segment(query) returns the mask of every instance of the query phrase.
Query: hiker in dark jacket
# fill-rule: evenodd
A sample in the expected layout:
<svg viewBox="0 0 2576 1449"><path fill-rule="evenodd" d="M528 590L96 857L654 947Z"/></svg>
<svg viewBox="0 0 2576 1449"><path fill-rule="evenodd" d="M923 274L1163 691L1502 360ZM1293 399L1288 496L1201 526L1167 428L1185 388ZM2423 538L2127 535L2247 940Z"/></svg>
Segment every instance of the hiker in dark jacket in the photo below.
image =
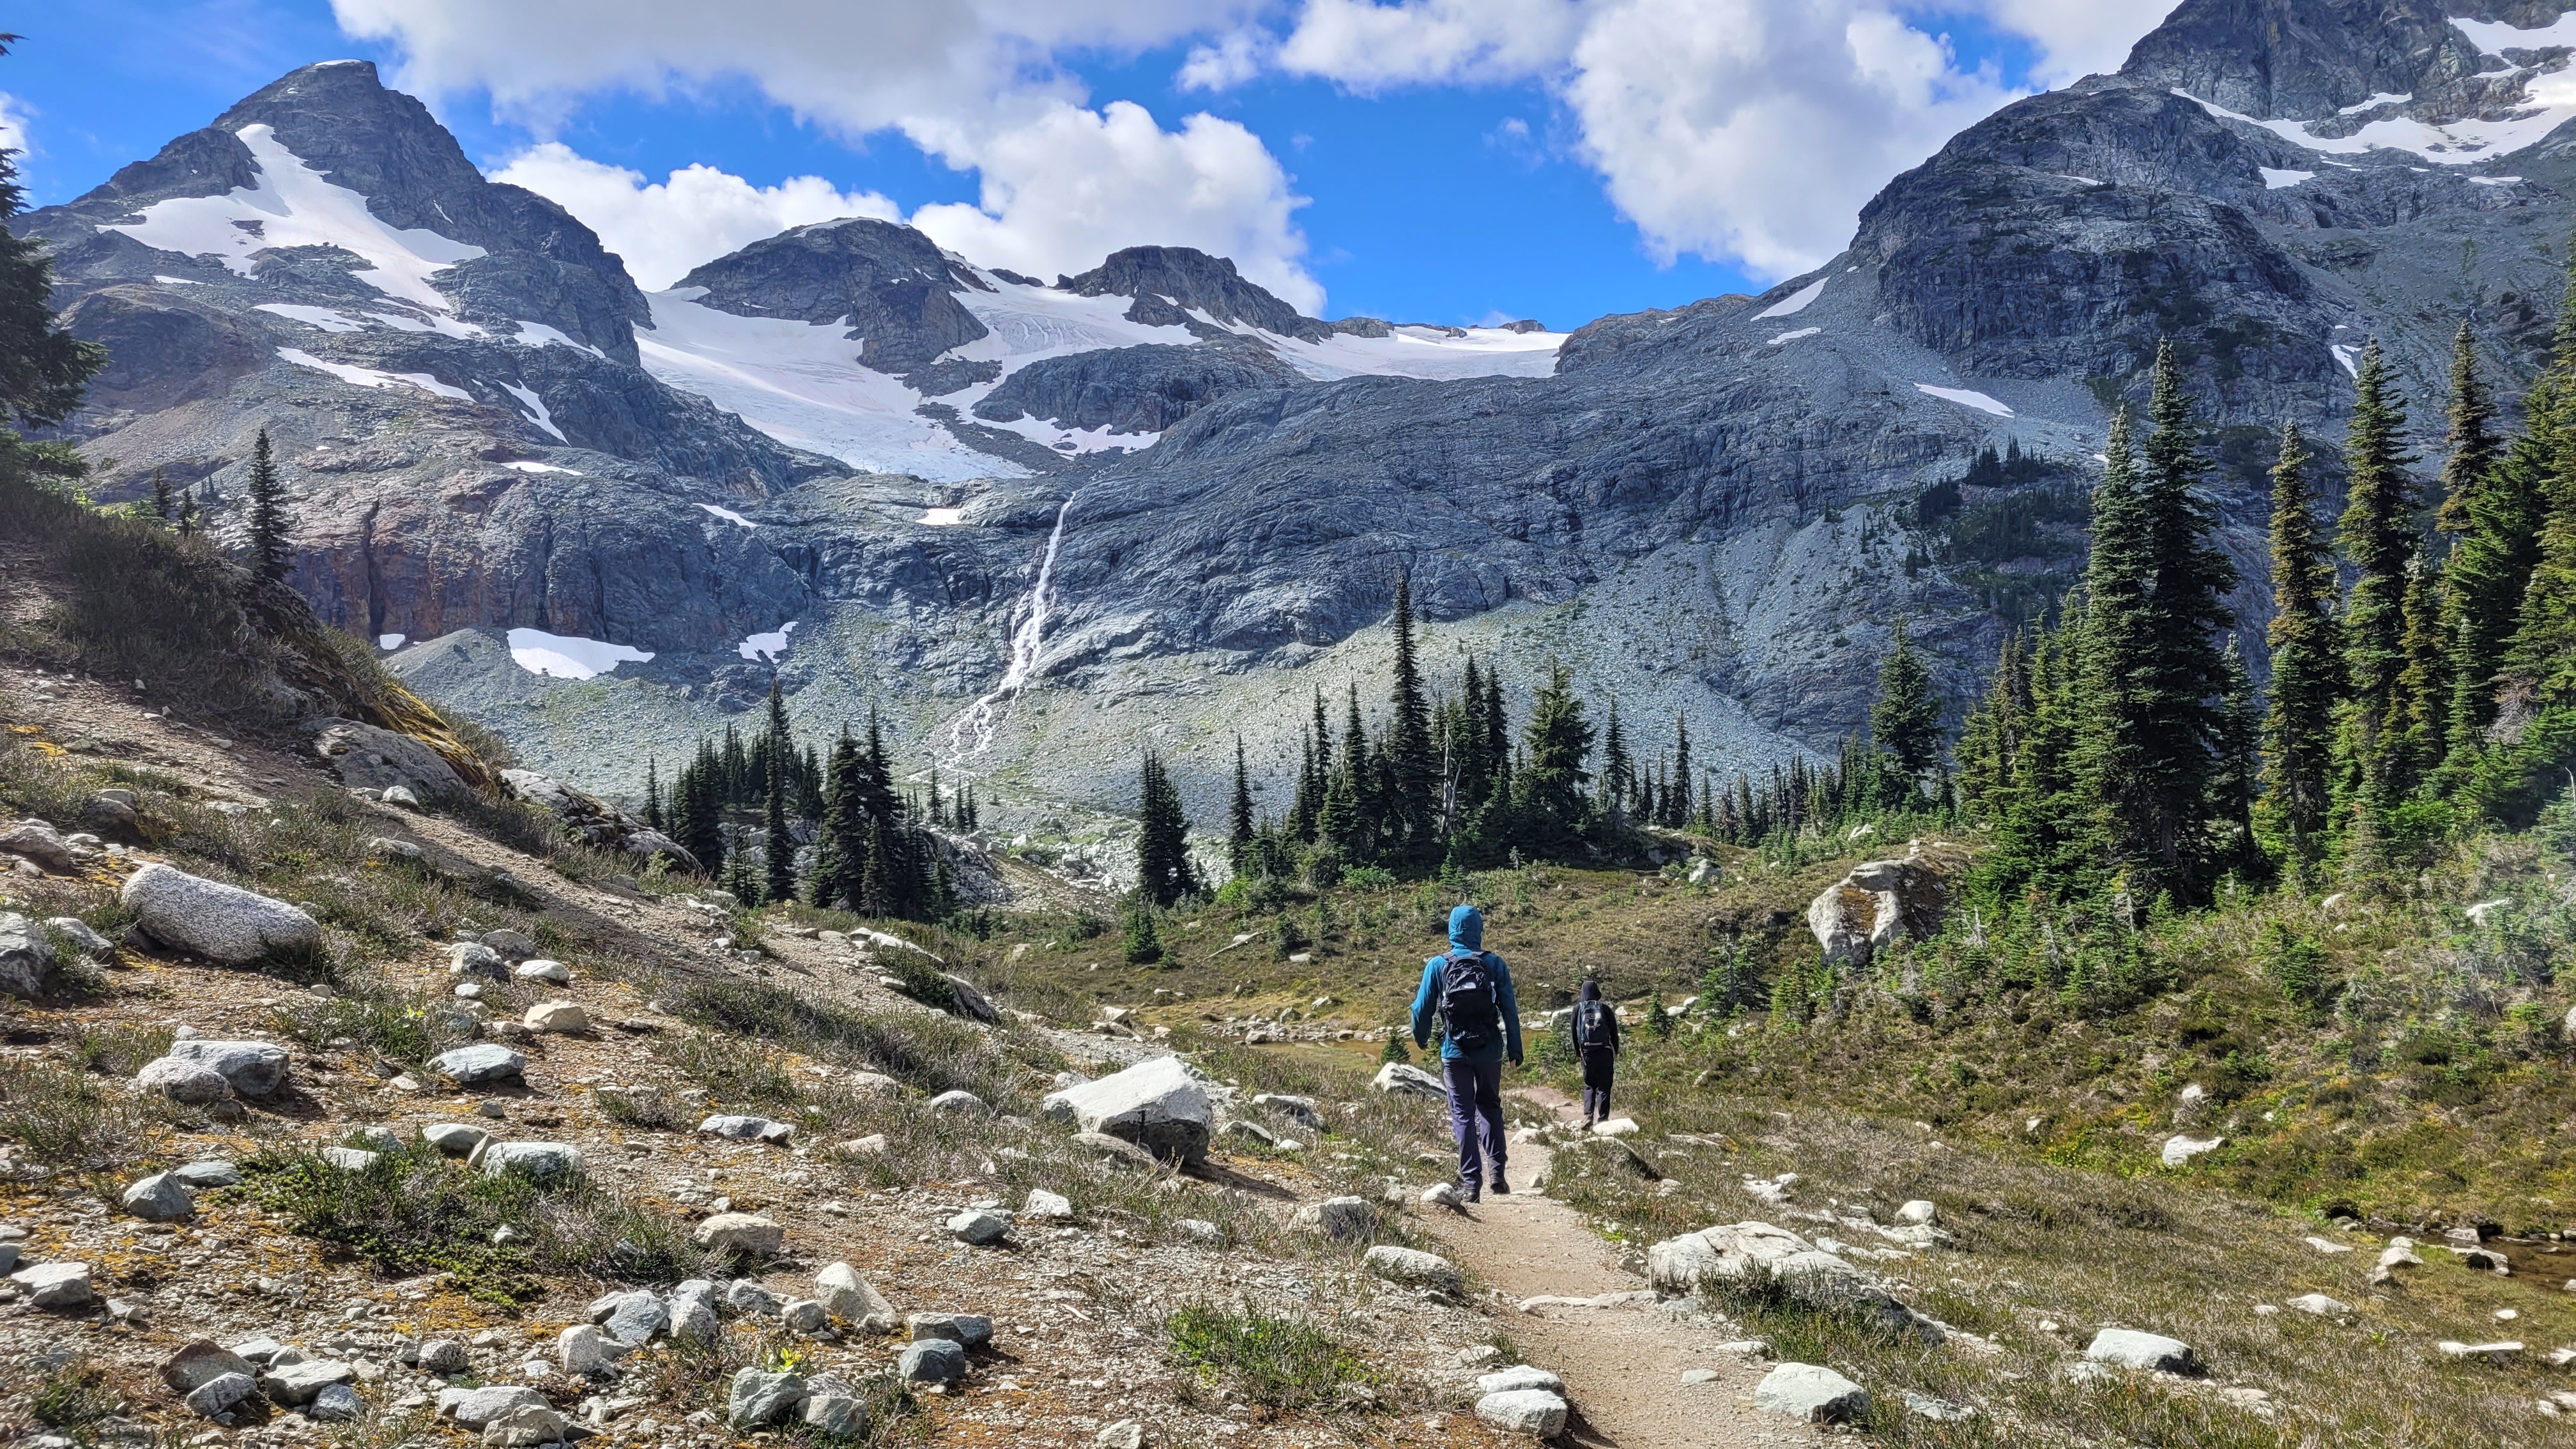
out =
<svg viewBox="0 0 2576 1449"><path fill-rule="evenodd" d="M1458 1153L1461 1194L1467 1202L1480 1201L1484 1169L1490 1168L1492 1190L1508 1194L1504 1122L1499 1095L1503 1061L1519 1067L1523 1054L1516 1000L1508 969L1500 956L1481 950L1482 916L1471 904L1455 907L1450 918L1450 952L1428 960L1412 1014L1412 1031L1417 1047L1427 1047L1435 1013L1440 1016L1443 1033L1442 1066Z"/></svg>
<svg viewBox="0 0 2576 1449"><path fill-rule="evenodd" d="M1620 1048L1619 1025L1614 1008L1603 1001L1599 982L1589 979L1581 983L1579 1000L1572 1017L1572 1032L1582 1074L1584 1123L1587 1129L1607 1118L1616 1055Z"/></svg>

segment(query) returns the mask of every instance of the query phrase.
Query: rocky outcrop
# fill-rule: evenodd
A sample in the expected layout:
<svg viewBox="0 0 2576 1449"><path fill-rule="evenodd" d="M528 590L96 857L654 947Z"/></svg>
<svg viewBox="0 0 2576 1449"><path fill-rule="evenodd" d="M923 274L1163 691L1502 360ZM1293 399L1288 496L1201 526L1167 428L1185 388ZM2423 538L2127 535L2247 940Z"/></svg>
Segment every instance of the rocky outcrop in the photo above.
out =
<svg viewBox="0 0 2576 1449"><path fill-rule="evenodd" d="M1053 1093L1041 1102L1040 1116L1086 1132L1102 1133L1129 1141L1160 1158L1191 1164L1206 1159L1215 1119L1204 1088L1177 1056L1166 1055L1149 1059L1110 1076Z"/></svg>
<svg viewBox="0 0 2576 1449"><path fill-rule="evenodd" d="M1811 901L1807 915L1809 928L1828 961L1841 965L1865 966L1879 953L1903 940L1931 938L1943 929L1962 857L1956 847L1936 847L1928 854L1918 841L1906 857L1862 863Z"/></svg>
<svg viewBox="0 0 2576 1449"><path fill-rule="evenodd" d="M686 848L650 827L641 819L597 797L531 771L512 769L501 772L505 787L513 797L548 810L569 834L593 848L620 851L646 860L661 859L693 872L703 868Z"/></svg>
<svg viewBox="0 0 2576 1449"><path fill-rule="evenodd" d="M1648 1283L1660 1296L1688 1296L1727 1281L1766 1276L1780 1284L1792 1298L1811 1307L1832 1310L1857 1310L1878 1317L1891 1329L1939 1343L1944 1332L1860 1273L1851 1263L1792 1232L1764 1222L1750 1221L1714 1227L1651 1245L1647 1258Z"/></svg>
<svg viewBox="0 0 2576 1449"><path fill-rule="evenodd" d="M899 375L920 372L949 350L989 335L985 326L956 299L958 290L988 290L971 271L950 261L927 236L908 226L869 219L847 218L797 227L696 268L677 283L679 289L702 289L701 304L736 315L792 318L816 324L846 325L862 345L858 360L870 368ZM964 379L923 388L933 393L950 391Z"/></svg>
<svg viewBox="0 0 2576 1449"><path fill-rule="evenodd" d="M316 755L329 764L346 787L379 791L396 787L407 788L424 803L454 803L473 794L443 756L420 739L352 720L321 720L308 723Z"/></svg>
<svg viewBox="0 0 2576 1449"><path fill-rule="evenodd" d="M1084 296L1118 295L1137 299L1125 315L1131 320L1159 325L1192 324L1191 312L1201 313L1211 322L1249 325L1282 336L1313 342L1333 336L1332 325L1302 315L1268 291L1242 277L1231 260L1185 247L1139 246L1112 253L1101 265L1079 275L1059 277L1057 288Z"/></svg>
<svg viewBox="0 0 2576 1449"><path fill-rule="evenodd" d="M1160 433L1209 402L1239 393L1290 388L1304 383L1300 374L1268 349L1238 338L1228 337L1191 346L1141 345L1042 359L1019 368L974 406L973 415L1000 423L1034 415L1067 429L1104 428L1113 433Z"/></svg>

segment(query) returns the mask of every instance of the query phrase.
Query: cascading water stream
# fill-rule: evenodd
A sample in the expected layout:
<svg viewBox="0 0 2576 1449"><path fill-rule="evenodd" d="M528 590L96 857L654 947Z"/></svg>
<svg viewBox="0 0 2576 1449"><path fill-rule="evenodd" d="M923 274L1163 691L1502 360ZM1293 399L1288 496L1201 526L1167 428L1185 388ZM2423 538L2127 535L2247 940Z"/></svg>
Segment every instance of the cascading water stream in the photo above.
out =
<svg viewBox="0 0 2576 1449"><path fill-rule="evenodd" d="M952 763L989 750L998 724L997 705L1007 699L1013 702L1035 673L1051 602L1051 578L1069 513L1081 494L1078 489L1062 503L1044 551L1036 580L1026 600L1026 613L1011 637L1009 664L995 689L980 697L951 724L950 752ZM970 751L965 742L969 730L976 739Z"/></svg>

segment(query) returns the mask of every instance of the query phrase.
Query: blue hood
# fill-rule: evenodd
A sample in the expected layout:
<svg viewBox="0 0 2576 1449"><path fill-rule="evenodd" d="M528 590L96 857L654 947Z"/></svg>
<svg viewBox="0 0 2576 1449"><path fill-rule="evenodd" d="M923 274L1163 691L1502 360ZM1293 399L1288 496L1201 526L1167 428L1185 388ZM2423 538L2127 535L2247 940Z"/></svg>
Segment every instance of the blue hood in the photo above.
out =
<svg viewBox="0 0 2576 1449"><path fill-rule="evenodd" d="M1482 914L1471 904L1461 904L1453 909L1449 919L1449 938L1453 947L1470 950L1481 949L1483 922Z"/></svg>

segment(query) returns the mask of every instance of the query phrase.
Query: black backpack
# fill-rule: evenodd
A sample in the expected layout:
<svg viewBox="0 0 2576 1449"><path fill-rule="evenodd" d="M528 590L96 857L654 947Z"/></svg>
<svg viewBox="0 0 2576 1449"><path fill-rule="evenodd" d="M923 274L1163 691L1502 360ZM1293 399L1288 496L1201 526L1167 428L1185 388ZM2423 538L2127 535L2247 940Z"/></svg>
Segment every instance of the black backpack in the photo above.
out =
<svg viewBox="0 0 2576 1449"><path fill-rule="evenodd" d="M1598 1047L1605 1043L1606 1035L1604 1024L1615 1019L1608 1004L1598 1000L1580 1002L1576 1008L1574 1018L1574 1041L1578 1048Z"/></svg>
<svg viewBox="0 0 2576 1449"><path fill-rule="evenodd" d="M1489 957L1482 951L1448 953L1443 965L1443 988L1440 1005L1447 1038L1466 1051L1480 1048L1491 1040L1499 1023L1499 1005Z"/></svg>

